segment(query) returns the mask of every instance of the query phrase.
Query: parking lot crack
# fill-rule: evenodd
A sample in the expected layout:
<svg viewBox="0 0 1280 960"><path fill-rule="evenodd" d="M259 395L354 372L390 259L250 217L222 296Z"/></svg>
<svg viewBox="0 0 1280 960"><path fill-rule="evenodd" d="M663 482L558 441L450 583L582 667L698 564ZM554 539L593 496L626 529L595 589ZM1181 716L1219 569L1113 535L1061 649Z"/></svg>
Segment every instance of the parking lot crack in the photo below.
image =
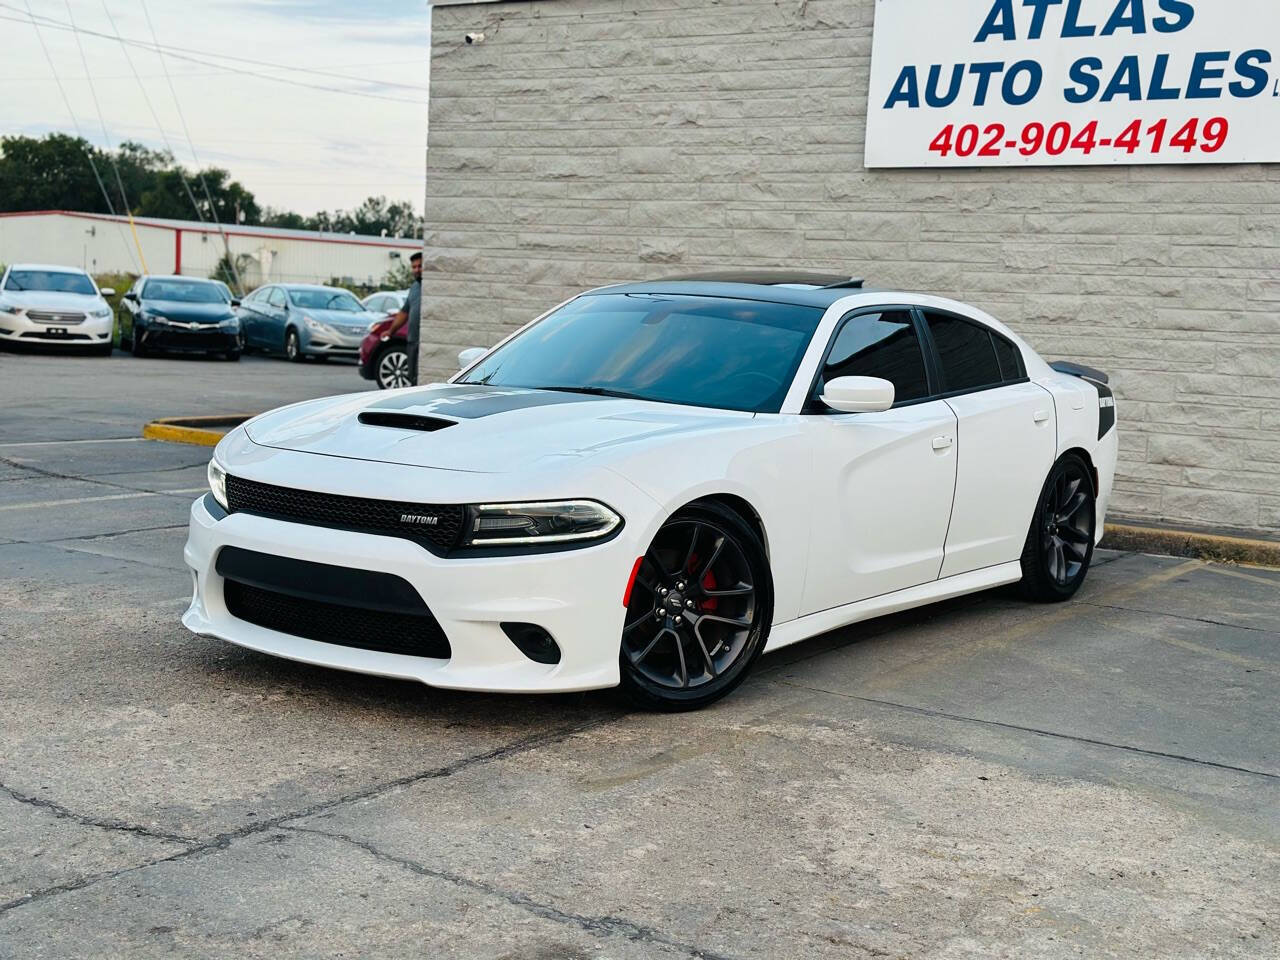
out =
<svg viewBox="0 0 1280 960"><path fill-rule="evenodd" d="M371 843L348 835L307 827L291 826L284 829L316 835L355 846L382 862L393 864L420 876L447 882L456 886L496 898L537 917L577 928L600 938L622 937L635 942L659 944L703 960L731 960L726 956L680 941L654 928L648 927L622 917L610 916L591 916L569 912L521 893L507 890L486 882L424 865L418 862L383 851Z"/></svg>
<svg viewBox="0 0 1280 960"><path fill-rule="evenodd" d="M617 714L593 719L533 735L443 766L387 781L382 781L356 791L294 811L259 821L235 831L223 833L204 841L158 835L157 839L170 839L190 845L178 852L137 865L80 878L34 891L0 904L0 916L17 908L161 864L197 858L226 849L235 841L273 829L287 828L288 822L312 816L352 803L376 797L415 783L452 776L470 768L564 741L583 732L614 722L624 714ZM58 809L75 819L75 815L57 805L16 794L6 789L15 800Z"/></svg>
<svg viewBox="0 0 1280 960"><path fill-rule="evenodd" d="M1199 623L1273 635L1277 634L1277 630L1222 621L1209 618L1169 612L1165 610L1155 610L1127 607L1120 605L1103 603L1086 600L1077 600L1078 603L1099 608L1166 618L1189 622Z"/></svg>
<svg viewBox="0 0 1280 960"><path fill-rule="evenodd" d="M781 679L774 682L807 691L900 710L932 718L992 727L1044 737L1063 740L1136 754L1158 759L1171 760L1274 780L1280 780L1280 774L1167 752L999 721L965 716L932 709L830 690L789 680Z"/></svg>
<svg viewBox="0 0 1280 960"><path fill-rule="evenodd" d="M99 818L77 813L54 801L22 793L0 782L0 792L18 803L43 810L55 818L68 820L86 826L133 834L151 839L187 845L195 845L199 843L197 839L153 829L114 818Z"/></svg>

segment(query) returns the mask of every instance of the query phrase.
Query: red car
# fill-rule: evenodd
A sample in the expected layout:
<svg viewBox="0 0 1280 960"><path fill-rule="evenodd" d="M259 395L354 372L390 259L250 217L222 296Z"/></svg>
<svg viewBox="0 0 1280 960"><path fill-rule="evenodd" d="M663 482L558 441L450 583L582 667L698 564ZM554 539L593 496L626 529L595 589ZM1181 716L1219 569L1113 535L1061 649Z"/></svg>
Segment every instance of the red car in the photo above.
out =
<svg viewBox="0 0 1280 960"><path fill-rule="evenodd" d="M409 360L407 348L407 325L402 327L389 341L383 343L381 338L390 325L390 319L402 306L406 292L373 294L363 301L366 309L387 311L388 319L374 325L362 341L359 354L361 376L365 379L375 381L380 389L398 388L412 385L409 376Z"/></svg>

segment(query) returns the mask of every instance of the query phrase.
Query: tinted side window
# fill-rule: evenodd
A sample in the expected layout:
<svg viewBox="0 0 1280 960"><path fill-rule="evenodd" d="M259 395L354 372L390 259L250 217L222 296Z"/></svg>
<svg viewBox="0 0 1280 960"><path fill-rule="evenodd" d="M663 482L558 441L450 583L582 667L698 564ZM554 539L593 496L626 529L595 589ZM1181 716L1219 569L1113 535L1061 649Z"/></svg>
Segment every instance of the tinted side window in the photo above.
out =
<svg viewBox="0 0 1280 960"><path fill-rule="evenodd" d="M1019 350L1013 344L1002 337L993 333L992 338L995 347L1003 381L1007 383L1021 380L1026 376Z"/></svg>
<svg viewBox="0 0 1280 960"><path fill-rule="evenodd" d="M908 311L886 311L881 313L862 314L848 319L840 329L820 376L819 394L824 383L839 377L852 376L877 377L888 380L895 385L895 403L902 403L927 397L929 392L922 350Z"/></svg>
<svg viewBox="0 0 1280 960"><path fill-rule="evenodd" d="M927 322L939 355L946 392L977 389L1001 384L1003 379L991 335L987 328L945 315L926 313Z"/></svg>

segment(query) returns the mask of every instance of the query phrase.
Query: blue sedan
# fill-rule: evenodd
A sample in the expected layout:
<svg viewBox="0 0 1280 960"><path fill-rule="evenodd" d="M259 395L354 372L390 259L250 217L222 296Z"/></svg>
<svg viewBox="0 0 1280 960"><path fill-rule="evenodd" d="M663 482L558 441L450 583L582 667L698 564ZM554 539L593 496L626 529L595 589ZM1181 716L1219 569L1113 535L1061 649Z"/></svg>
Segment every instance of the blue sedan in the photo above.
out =
<svg viewBox="0 0 1280 960"><path fill-rule="evenodd" d="M372 324L385 318L369 312L349 291L332 287L298 284L270 284L259 288L243 299L238 311L245 348L280 354L297 363L308 357L323 359L332 356L357 358L362 339Z"/></svg>

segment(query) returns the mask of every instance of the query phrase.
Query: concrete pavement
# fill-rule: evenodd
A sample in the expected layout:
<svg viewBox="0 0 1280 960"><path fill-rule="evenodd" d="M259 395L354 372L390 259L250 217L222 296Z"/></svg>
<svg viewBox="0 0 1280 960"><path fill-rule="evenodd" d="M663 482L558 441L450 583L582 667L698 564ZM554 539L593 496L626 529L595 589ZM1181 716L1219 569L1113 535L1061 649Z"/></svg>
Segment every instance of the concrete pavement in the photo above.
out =
<svg viewBox="0 0 1280 960"><path fill-rule="evenodd" d="M1039 608L998 591L841 630L769 657L733 698L697 715L658 716L628 712L609 693L530 698L461 694L307 667L188 635L177 621L191 590L181 557L187 505L203 485L207 450L136 439L142 423L157 416L248 410L367 386L348 365L0 356L0 951L0 957L197 957L432 956L476 958L811 957L1260 957L1280 954L1280 572L1105 552L1076 602Z"/></svg>

